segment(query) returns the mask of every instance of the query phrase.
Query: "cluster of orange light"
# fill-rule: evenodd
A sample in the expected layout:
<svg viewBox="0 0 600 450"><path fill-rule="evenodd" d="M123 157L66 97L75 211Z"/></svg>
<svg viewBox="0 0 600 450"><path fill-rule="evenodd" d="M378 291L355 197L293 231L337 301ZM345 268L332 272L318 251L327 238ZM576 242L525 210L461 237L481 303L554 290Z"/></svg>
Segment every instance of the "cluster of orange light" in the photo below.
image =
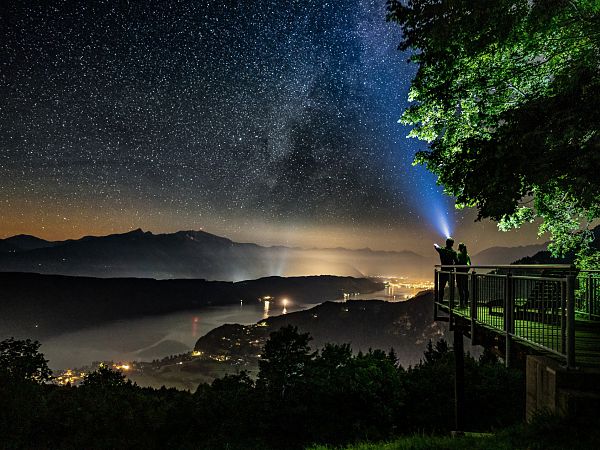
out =
<svg viewBox="0 0 600 450"><path fill-rule="evenodd" d="M71 384L72 385L80 383L86 375L85 371L77 373L72 371L71 369L67 369L59 376L55 377L54 381L56 384L63 385Z"/></svg>

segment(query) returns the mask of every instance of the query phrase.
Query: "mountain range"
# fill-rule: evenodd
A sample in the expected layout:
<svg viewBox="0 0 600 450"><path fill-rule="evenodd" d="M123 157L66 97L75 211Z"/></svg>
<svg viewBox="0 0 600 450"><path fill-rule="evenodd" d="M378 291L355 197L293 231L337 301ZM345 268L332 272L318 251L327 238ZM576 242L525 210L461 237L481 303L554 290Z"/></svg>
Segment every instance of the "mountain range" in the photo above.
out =
<svg viewBox="0 0 600 450"><path fill-rule="evenodd" d="M389 275L422 278L430 276L431 266L436 263L436 256L433 251L429 258L410 251L377 251L369 249L348 249L344 248L312 249L278 246L266 247L251 243L240 243L202 231L183 231L167 234L156 234L138 229L126 233L103 236L87 236L77 240L47 241L30 235L19 235L0 240L0 272L26 272L107 278L112 277L130 277L163 279L186 278L200 278L210 280L237 281L272 276L305 276L325 274L360 277L374 275ZM474 264L505 264L533 254L542 249L542 245L521 247L495 247L484 251L472 257Z"/></svg>
<svg viewBox="0 0 600 450"><path fill-rule="evenodd" d="M100 277L131 277L165 279L180 278L201 278L211 280L235 281L272 276L304 276L326 274L361 277L365 274L389 274L390 267L396 269L397 273L419 276L429 272L431 260L412 252L384 252L367 249L351 250L342 248L328 249L307 249L277 246L266 247L250 243L240 243L201 231L182 231L170 234L155 234L138 229L127 233L96 237L90 236L75 240L50 242L32 236L22 235L0 240L0 271L25 272Z"/></svg>
<svg viewBox="0 0 600 450"><path fill-rule="evenodd" d="M552 255L551 252L544 248L533 254L521 257L513 263L518 264L571 264L575 263L576 255L574 251L567 252L565 255L557 257ZM599 251L600 249L600 225L599 225L592 229L591 228L592 236L592 240L590 243L590 248Z"/></svg>
<svg viewBox="0 0 600 450"><path fill-rule="evenodd" d="M527 257L546 250L548 243L541 244L537 244L524 246L508 247L491 247L471 256L472 262L475 265L506 265L511 264L522 258Z"/></svg>

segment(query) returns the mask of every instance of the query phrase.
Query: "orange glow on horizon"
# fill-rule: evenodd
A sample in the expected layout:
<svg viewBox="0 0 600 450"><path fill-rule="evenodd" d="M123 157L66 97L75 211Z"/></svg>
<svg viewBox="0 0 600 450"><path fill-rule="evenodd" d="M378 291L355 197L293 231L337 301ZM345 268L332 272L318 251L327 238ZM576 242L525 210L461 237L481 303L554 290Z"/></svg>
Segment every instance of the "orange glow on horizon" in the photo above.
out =
<svg viewBox="0 0 600 450"><path fill-rule="evenodd" d="M88 204L58 211L36 210L20 205L18 209L9 208L0 225L0 239L19 234L29 234L48 240L78 239L88 235L99 236L126 232L139 228L156 234L171 233L182 230L201 230L239 242L250 242L265 246L278 245L305 248L329 248L342 247L350 249L370 248L374 250L389 251L409 250L424 255L430 254L431 243L439 239L435 231L429 230L427 226L411 227L399 223L392 226L368 225L321 225L312 223L299 225L282 223L278 224L250 221L246 217L224 224L208 220L201 222L187 220L174 212L150 210L141 215L140 209L117 211L97 209ZM538 242L536 224L529 224L517 232L504 233L497 231L495 224L480 222L467 224L457 230L456 238L470 242L469 249L472 254L495 245L526 245Z"/></svg>

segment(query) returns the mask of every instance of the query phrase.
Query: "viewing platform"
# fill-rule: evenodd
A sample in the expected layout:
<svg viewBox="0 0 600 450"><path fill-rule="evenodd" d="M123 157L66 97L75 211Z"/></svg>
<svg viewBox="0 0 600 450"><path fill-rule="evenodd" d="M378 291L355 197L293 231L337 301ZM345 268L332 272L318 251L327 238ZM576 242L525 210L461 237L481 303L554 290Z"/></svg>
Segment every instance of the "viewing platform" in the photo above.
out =
<svg viewBox="0 0 600 450"><path fill-rule="evenodd" d="M449 329L454 332L456 425L458 430L462 429L464 412L464 379L463 336L469 337L473 344L496 350L508 366L515 365L525 368L526 382L526 418L531 419L541 412L583 415L596 412L600 404L600 271L580 271L570 265L447 266L437 265L434 272L434 320L449 322Z"/></svg>
<svg viewBox="0 0 600 450"><path fill-rule="evenodd" d="M507 366L516 352L549 356L570 368L581 367L600 367L600 271L579 271L571 265L507 265L503 266L436 266L434 276L434 319L449 321L451 329L457 326L466 327L466 334L475 345L489 339L499 342Z"/></svg>

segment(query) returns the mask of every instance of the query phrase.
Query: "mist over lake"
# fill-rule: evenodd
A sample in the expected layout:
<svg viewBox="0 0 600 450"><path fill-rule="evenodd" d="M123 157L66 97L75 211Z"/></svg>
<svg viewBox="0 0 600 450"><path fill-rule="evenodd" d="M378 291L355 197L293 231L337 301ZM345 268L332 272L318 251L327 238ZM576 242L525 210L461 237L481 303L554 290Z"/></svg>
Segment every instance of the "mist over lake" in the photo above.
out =
<svg viewBox="0 0 600 450"><path fill-rule="evenodd" d="M42 341L42 349L52 369L83 366L95 361L113 360L118 361L141 360L151 360L191 350L198 338L213 329L226 323L252 324L264 317L263 305L257 302L251 305L232 305L201 308L197 310L173 313L161 316L151 316L128 320L115 321L99 326L62 334ZM290 311L312 306L313 305L290 305ZM273 309L273 314L281 314L281 308Z"/></svg>
<svg viewBox="0 0 600 450"><path fill-rule="evenodd" d="M150 316L127 320L120 320L72 332L63 333L59 330L52 330L57 334L41 340L41 349L53 370L85 366L95 361L123 361L140 360L149 361L170 355L190 351L198 339L210 331L224 324L233 323L248 325L267 317L284 314L284 306L279 302L270 303L267 311L264 303L257 300L240 304L207 307L157 316ZM379 299L391 301L402 301L416 293L415 289L397 287L373 293L352 296L351 299ZM303 303L290 301L285 308L285 313L311 308L318 303ZM22 339L27 336L14 336Z"/></svg>

